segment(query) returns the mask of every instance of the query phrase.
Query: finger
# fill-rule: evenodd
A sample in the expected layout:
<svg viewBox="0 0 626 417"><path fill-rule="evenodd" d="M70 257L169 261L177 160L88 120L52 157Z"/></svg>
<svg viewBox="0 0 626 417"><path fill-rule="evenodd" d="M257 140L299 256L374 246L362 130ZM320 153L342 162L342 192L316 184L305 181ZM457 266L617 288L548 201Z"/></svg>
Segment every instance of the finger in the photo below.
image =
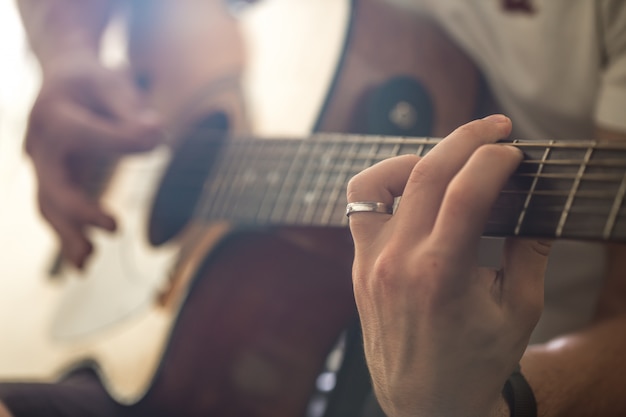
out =
<svg viewBox="0 0 626 417"><path fill-rule="evenodd" d="M148 115L146 119L135 124L125 123L117 123L93 113L87 108L70 105L60 105L57 110L57 127L50 130L56 133L60 145L75 152L102 152L110 154L141 152L151 149L159 142L159 132L157 120Z"/></svg>
<svg viewBox="0 0 626 417"><path fill-rule="evenodd" d="M438 215L432 233L435 244L449 252L453 256L477 256L478 241L483 232L492 207L505 184L523 158L522 152L518 149L511 146L493 144L480 147L471 157L450 183L447 189Z"/></svg>
<svg viewBox="0 0 626 417"><path fill-rule="evenodd" d="M66 168L57 155L51 154L43 156L36 152L33 156L37 173L41 203L46 205L56 212L64 213L64 217L71 218L74 224L95 226L110 231L116 230L115 220L103 210L96 202L89 199L83 189L79 188L68 179Z"/></svg>
<svg viewBox="0 0 626 417"><path fill-rule="evenodd" d="M511 123L507 117L502 115L494 115L487 118L471 122L457 129L432 149L415 167L410 175L399 206L396 215L400 219L406 219L408 225L413 223L413 227L406 228L405 232L410 236L421 236L424 232L425 227L429 232L436 219L443 197L450 182L463 166L476 149L485 144L493 143L505 137L510 133ZM417 218L421 219L418 225L412 221Z"/></svg>
<svg viewBox="0 0 626 417"><path fill-rule="evenodd" d="M96 202L89 200L82 189L77 188L67 180L65 167L61 163L59 156L53 153L43 155L39 152L34 152L32 156L35 163L39 187L39 205L42 214L56 232L61 242L63 256L78 268L82 268L93 247L85 233L85 227L90 226L95 226L111 231L116 227L114 219L103 211Z"/></svg>
<svg viewBox="0 0 626 417"><path fill-rule="evenodd" d="M94 77L94 99L115 119L133 121L141 111L147 110L143 105L141 96L137 87L133 84L130 72L124 69L119 69L113 71L106 69L101 77Z"/></svg>
<svg viewBox="0 0 626 417"><path fill-rule="evenodd" d="M365 201L376 202L381 202L388 205L393 205L395 197L401 196L408 177L413 168L420 158L415 155L405 155L384 160L366 169L355 176L349 182L347 188L347 202L361 202ZM370 228L373 232L382 223L389 219L389 215L377 213L353 213L350 217L350 226L353 233L357 233L358 238L363 228Z"/></svg>
<svg viewBox="0 0 626 417"><path fill-rule="evenodd" d="M162 128L159 116L156 111L146 106L146 101L138 88L133 82L131 72L127 69L119 69L119 70L108 72L106 76L96 78L96 97L111 116L121 126L134 132L134 137L138 137L142 135L149 135L153 140L158 140L162 139Z"/></svg>
<svg viewBox="0 0 626 417"><path fill-rule="evenodd" d="M162 139L162 128L160 118L157 112L146 105L146 101L139 90L133 82L129 71L125 70L119 70L112 73L113 76L97 78L96 94L97 98L107 110L107 111L117 123L129 129L138 131L137 134L149 134L158 139Z"/></svg>
<svg viewBox="0 0 626 417"><path fill-rule="evenodd" d="M42 214L55 231L60 240L63 257L78 268L82 268L86 260L93 250L93 245L87 237L82 226L73 222L63 213L54 210L53 206L44 202L40 205Z"/></svg>
<svg viewBox="0 0 626 417"><path fill-rule="evenodd" d="M503 268L503 276L501 284L501 301L512 310L519 313L520 317L526 318L530 326L534 326L539 318L543 307L544 291L544 278L551 246L551 241L540 241L529 239L507 239L504 249Z"/></svg>

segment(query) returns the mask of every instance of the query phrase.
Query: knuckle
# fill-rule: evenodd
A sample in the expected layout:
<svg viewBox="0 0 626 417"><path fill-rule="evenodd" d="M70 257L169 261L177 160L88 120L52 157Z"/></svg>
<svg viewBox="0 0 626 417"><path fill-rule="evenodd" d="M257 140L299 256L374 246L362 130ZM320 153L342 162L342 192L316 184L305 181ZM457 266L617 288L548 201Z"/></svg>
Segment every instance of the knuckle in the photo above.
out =
<svg viewBox="0 0 626 417"><path fill-rule="evenodd" d="M374 262L371 269L371 274L373 278L373 283L377 291L390 294L397 294L404 286L403 280L404 276L404 263L399 254L399 252L392 249L387 248L381 252Z"/></svg>
<svg viewBox="0 0 626 417"><path fill-rule="evenodd" d="M355 201L359 200L362 193L363 188L367 187L368 183L365 177L364 172L360 172L354 176L350 179L347 185L347 197L348 201Z"/></svg>
<svg viewBox="0 0 626 417"><path fill-rule="evenodd" d="M407 184L411 184L418 185L428 183L433 177L437 170L433 168L428 158L425 158L420 161L415 166L411 172L407 181Z"/></svg>
<svg viewBox="0 0 626 417"><path fill-rule="evenodd" d="M478 190L475 189L475 184L461 181L454 181L449 184L445 194L445 198L447 205L447 209L455 212L462 213L465 209L472 204L476 197Z"/></svg>
<svg viewBox="0 0 626 417"><path fill-rule="evenodd" d="M410 294L411 297L416 297L421 300L436 299L441 292L442 287L441 283L445 282L448 267L442 255L434 251L418 253L415 257L405 251L386 249L376 259L371 271L374 278L377 291L395 295Z"/></svg>

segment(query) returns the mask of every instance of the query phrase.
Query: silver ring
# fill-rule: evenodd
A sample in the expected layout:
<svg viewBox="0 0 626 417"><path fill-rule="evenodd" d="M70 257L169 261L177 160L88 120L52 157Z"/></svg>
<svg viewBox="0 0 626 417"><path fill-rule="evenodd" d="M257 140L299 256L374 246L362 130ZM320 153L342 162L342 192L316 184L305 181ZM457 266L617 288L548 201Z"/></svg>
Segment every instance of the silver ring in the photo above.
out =
<svg viewBox="0 0 626 417"><path fill-rule="evenodd" d="M348 203L346 207L346 216L350 217L349 216L354 213L361 212L369 212L387 214L393 214L393 206L386 204L382 202L373 202L365 201L363 202L358 202Z"/></svg>

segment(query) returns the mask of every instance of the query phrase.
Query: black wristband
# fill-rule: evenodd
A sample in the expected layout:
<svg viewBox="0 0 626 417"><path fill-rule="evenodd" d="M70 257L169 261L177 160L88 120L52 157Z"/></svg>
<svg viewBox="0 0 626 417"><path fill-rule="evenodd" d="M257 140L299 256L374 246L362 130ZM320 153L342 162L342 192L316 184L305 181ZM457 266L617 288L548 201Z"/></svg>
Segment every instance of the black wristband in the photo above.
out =
<svg viewBox="0 0 626 417"><path fill-rule="evenodd" d="M502 393L509 406L511 417L537 417L537 406L535 397L532 389L518 367L516 371L512 373L508 380L505 383Z"/></svg>

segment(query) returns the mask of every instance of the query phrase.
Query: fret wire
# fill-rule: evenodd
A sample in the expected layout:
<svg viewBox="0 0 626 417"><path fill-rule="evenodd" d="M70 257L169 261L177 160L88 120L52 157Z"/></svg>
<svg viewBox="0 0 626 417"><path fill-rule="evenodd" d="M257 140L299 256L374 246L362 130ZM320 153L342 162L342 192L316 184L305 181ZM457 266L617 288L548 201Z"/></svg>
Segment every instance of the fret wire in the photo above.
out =
<svg viewBox="0 0 626 417"><path fill-rule="evenodd" d="M335 181L332 189L329 195L326 206L321 219L321 223L324 225L329 225L333 214L336 210L337 202L341 194L345 195L346 191L346 185L348 180L347 175L351 165L346 164L346 158L341 158L341 153L340 153L341 165L338 173L335 177ZM356 142L351 142L348 151L348 155L352 152L356 145ZM344 147L345 143L340 145ZM338 222L341 224L342 219Z"/></svg>
<svg viewBox="0 0 626 417"><path fill-rule="evenodd" d="M337 141L325 141L326 150L322 158L323 164L320 164L317 174L316 183L313 194L315 197L315 204L308 205L304 214L301 219L304 224L314 224L315 220L319 222L323 220L329 197L325 191L333 178L337 181L336 162L341 157L341 143ZM325 222L319 224L327 225ZM329 144L333 147L328 148Z"/></svg>
<svg viewBox="0 0 626 417"><path fill-rule="evenodd" d="M271 210L280 190L287 178L285 174L288 170L295 154L297 153L299 143L296 141L285 141L276 139L268 141L266 145L259 150L259 156L261 163L257 169L258 173L256 181L253 188L249 193L255 196L254 199L257 204L254 209L249 211L246 218L255 223L260 224L268 223L270 219Z"/></svg>
<svg viewBox="0 0 626 417"><path fill-rule="evenodd" d="M249 149L252 145L252 141L242 141L232 140L231 145L237 156L234 163L226 171L227 185L214 210L214 215L219 219L228 219L232 218L233 203L237 200L235 196L241 184L243 177L243 172L246 168L245 164L239 161L246 161Z"/></svg>
<svg viewBox="0 0 626 417"><path fill-rule="evenodd" d="M257 141L250 141L241 145L242 153L239 162L240 169L236 175L234 180L231 184L229 197L224 206L223 216L229 218L238 219L241 221L249 221L245 214L248 207L255 203L249 197L247 200L241 197L249 196L248 191L251 184L255 183L258 179L258 173L254 167L258 166L254 163L259 160L258 153L261 147L261 143Z"/></svg>
<svg viewBox="0 0 626 417"><path fill-rule="evenodd" d="M367 168L372 166L375 159L381 147L380 141L379 143L370 144L370 147L368 152L370 156L369 158L363 161L360 168L357 168L356 172L351 175L348 180L358 173ZM347 225L349 220L347 216L342 215L341 225ZM342 203L346 204L347 202L346 190L344 185L344 198ZM351 171L354 171L354 166L351 162L350 167ZM346 184L347 187L347 181Z"/></svg>
<svg viewBox="0 0 626 417"><path fill-rule="evenodd" d="M347 203L347 194L346 186L349 181L353 177L365 167L365 158L357 158L357 155L361 155L362 150L364 143L359 143L361 144L357 144L356 153L352 155L348 154L348 169L347 169L345 181L342 188L341 199L335 201L333 209L333 213L337 213L339 208L343 208L337 206L345 202ZM349 219L342 213L339 224L343 226L347 226ZM355 163L359 162L362 159L363 161L359 168L355 168ZM365 144L371 145L371 142Z"/></svg>
<svg viewBox="0 0 626 417"><path fill-rule="evenodd" d="M331 133L333 134L319 134L312 136L317 140L327 143L336 142L340 144L354 143L358 145L371 144L385 144L389 145L398 144L404 145L405 144L436 144L442 140L438 138L422 137L381 136L351 134Z"/></svg>
<svg viewBox="0 0 626 417"><path fill-rule="evenodd" d="M269 182L268 188L260 204L256 219L256 223L264 223L270 221L271 215L285 182L291 173L292 165L300 148L301 141L292 141L286 142L277 140L275 146L280 152L275 153L280 155L277 164L272 164L272 168L268 174L267 178ZM286 169L282 169L285 165L287 161Z"/></svg>
<svg viewBox="0 0 626 417"><path fill-rule="evenodd" d="M281 223L283 220L284 210L287 209L293 195L293 183L297 183L297 181L291 181L295 176L294 172L300 164L300 163L304 153L305 158L309 153L309 149L311 142L310 140L301 140L293 158L290 164L289 169L281 186L280 190L271 210L270 219L270 223Z"/></svg>
<svg viewBox="0 0 626 417"><path fill-rule="evenodd" d="M230 166L234 160L234 153L229 141L226 141L215 151L219 153L214 159L214 166L205 181L203 189L204 201L200 214L201 218L206 220L215 218L215 208L228 185L226 180L224 179L222 171L224 166Z"/></svg>
<svg viewBox="0 0 626 417"><path fill-rule="evenodd" d="M402 138L396 141L389 157L399 156L401 154L414 154L422 157L427 151L426 146L432 146L439 140L430 138L417 142L408 138ZM366 158L358 153L358 157L353 159L354 160L363 159L363 166L360 168L355 168L352 163L349 167L349 171L348 180L355 175L362 171L363 169L389 158L378 154L370 158ZM343 207L341 207L341 223L347 225L348 221L344 213ZM409 150L404 148L407 146L418 145L417 150ZM347 185L347 179L344 188L345 189ZM380 150L380 143L377 144Z"/></svg>
<svg viewBox="0 0 626 417"><path fill-rule="evenodd" d="M547 179L575 180L577 174L557 173L543 173L539 174L535 173L519 172L513 172L512 177L528 178L532 179L536 177ZM587 181L606 182L621 182L622 178L621 174L599 173L584 173L580 179ZM185 179L181 178L172 184L183 187L189 182ZM375 163L380 162L390 157L384 156L380 158L376 158L373 162ZM193 170L188 172L193 176ZM363 157L358 159L368 159ZM333 171L332 167L329 172ZM198 170L198 172L202 172L202 170ZM277 164L280 161L276 160ZM425 145L421 145L422 148ZM589 168L592 165L588 165Z"/></svg>
<svg viewBox="0 0 626 417"><path fill-rule="evenodd" d="M331 144L331 148L327 148L326 153L322 156L320 165L321 169L318 172L314 187L312 192L314 197L315 203L312 203L307 206L305 212L302 217L302 222L305 224L313 224L314 216L320 206L322 199L324 187L330 177L328 166L333 165L333 159L336 159L338 145L336 142Z"/></svg>
<svg viewBox="0 0 626 417"><path fill-rule="evenodd" d="M224 146L225 152L224 156L226 157L222 162L220 171L216 171L213 181L216 182L216 189L213 196L209 214L212 219L220 219L219 215L222 211L225 199L227 198L233 175L239 165L235 162L239 160L239 148L235 142L236 141L228 141Z"/></svg>
<svg viewBox="0 0 626 417"><path fill-rule="evenodd" d="M539 180L539 176L543 170L545 164L540 164L538 167L537 174L533 179L531 186L529 190L526 194L522 210L518 218L514 231L514 235L518 236L521 230L530 202ZM552 148L549 145L545 150L543 154L542 161L546 161Z"/></svg>
<svg viewBox="0 0 626 417"><path fill-rule="evenodd" d="M582 176L586 169L586 167L589 162L594 149L593 147L589 147L586 152L583 162L580 166L577 176L573 183L558 224L555 234L556 238L561 236L571 208L572 204L574 200L576 191L577 191L581 181Z"/></svg>
<svg viewBox="0 0 626 417"><path fill-rule="evenodd" d="M617 193L616 194L603 232L603 239L610 239L615 223L616 219L624 200L624 196L626 192L626 173L625 173L621 182Z"/></svg>
<svg viewBox="0 0 626 417"><path fill-rule="evenodd" d="M336 176L337 180L344 180L339 188L336 183L326 202L326 208L321 218L324 224L328 224L331 219L332 214L338 213L337 222L341 224L347 223L345 219L346 190L348 181L360 171L352 166L348 167L343 163L340 173ZM382 145L386 145L386 142L376 142L375 144L379 149L373 158L370 151L367 157L360 154L360 149L355 150L351 147L350 154L343 160L350 159L353 161L363 159L364 166L367 167L394 156L397 156L401 149L401 144L405 142L402 140L394 142L392 149L386 154Z"/></svg>
<svg viewBox="0 0 626 417"><path fill-rule="evenodd" d="M240 218L247 222L257 222L263 201L271 192L272 183L275 180L271 173L275 168L275 157L272 151L276 144L269 141L264 142L258 141L254 147L254 158L251 159L249 164L244 162L243 165L251 167L252 171L246 174L248 179L245 190L240 196L240 200L246 204L238 204L239 209L234 210L235 217ZM267 155L271 155L270 159ZM268 166L271 167L268 171Z"/></svg>
<svg viewBox="0 0 626 417"><path fill-rule="evenodd" d="M542 195L558 197L566 194L565 210L559 220L560 230L558 236L573 232L565 230L570 213L586 213L595 214L587 208L573 202L578 199L611 200L609 217L604 226L604 237L611 239L617 218L621 216L621 205L626 197L626 175L621 177L610 171L611 167L621 171L626 165L609 153L605 155L607 159L590 159L594 151L587 146L587 154L583 161L583 165L578 161L579 171L575 174L545 172L548 165L566 165L575 163L577 159L549 160L545 157L524 161L528 166L539 165L538 173L516 172L514 176L532 179L531 197ZM398 138L390 140L369 139L361 141L359 137L351 137L346 141L344 135L335 135L323 141L326 147L313 147L309 145L307 154L324 158L325 148L341 148L350 152L349 165L343 164L338 160L317 176L315 167L323 167L314 163L301 171L303 184L308 184L310 189L299 190L301 197L305 191L313 193L315 206L308 205L300 208L304 220L308 222L318 221L317 208L323 208L321 215L322 224L329 224L332 218L340 219L342 224L347 222L343 215L339 217L338 205L341 192L345 193L345 187L349 179L364 168L406 150L401 146L418 147L418 154L422 154L428 144L434 144L438 140L428 139ZM222 201L220 195L229 197L236 200L244 194L241 181L245 170L233 171L232 164L241 164L242 160L238 150L225 145L221 156L216 158L209 178L213 177L213 170L219 171L214 183L209 179L205 180L203 197L197 207L198 212L208 212ZM557 190L538 190L540 179L553 180L574 180L575 185L565 194ZM592 189L593 182L586 189L582 183L583 180L619 184L618 195L605 191ZM257 193L256 201L261 201L257 215L267 213L269 183L263 182L261 186L266 188L265 194ZM236 171L239 175L234 188L235 193L228 195L229 175ZM572 146L568 143L558 143L554 146L551 140L551 148L568 149L583 149L582 145ZM545 148L543 144L524 144L514 143L514 145L528 149ZM592 173L590 167L608 168L609 172ZM535 213L536 209L525 202L523 211ZM292 181L274 187L284 191L290 187ZM308 148L284 148L294 150L296 155L303 156L302 152ZM320 198L320 192L326 194L326 190L330 191L328 200ZM372 156L372 146L381 150ZM518 190L504 190L503 193L518 193ZM370 152L364 152L367 144L371 145ZM593 148L596 149L614 149L607 146ZM285 144L300 141L286 139ZM267 159L271 159L277 154L273 151ZM619 151L625 152L626 148L614 147ZM521 224L518 217L519 230L515 233L521 233ZM254 161L248 153L247 161ZM285 182L288 175L280 178ZM330 200L334 201L331 209ZM262 151L255 147L254 151ZM288 172L292 166L286 167ZM522 219L524 223L529 219ZM341 183L338 189L337 182Z"/></svg>
<svg viewBox="0 0 626 417"><path fill-rule="evenodd" d="M397 157L398 156L401 149L401 145L398 143L396 144L395 144L391 152L391 154L395 157Z"/></svg>
<svg viewBox="0 0 626 417"><path fill-rule="evenodd" d="M421 157L425 156L426 145L425 143L421 143L416 153L417 156Z"/></svg>
<svg viewBox="0 0 626 417"><path fill-rule="evenodd" d="M326 202L326 208L321 218L323 224L329 224L332 213L340 213L338 220L340 224L346 223L343 206L347 203L345 196L347 186L350 179L360 171L356 170L352 167L342 164L339 174L335 176L337 180ZM381 143L378 143L379 151L376 157L370 158L370 163L365 165L369 166L394 156L398 156L401 146L404 141L396 141L388 155L381 154ZM357 154L361 151L357 149ZM339 186L339 181L343 182ZM342 196L341 200L338 199ZM364 159L362 157L358 159Z"/></svg>
<svg viewBox="0 0 626 417"><path fill-rule="evenodd" d="M317 154L317 150L322 142L313 140L308 142L311 144L312 148L307 154L303 170L302 170L296 183L295 192L291 192L292 195L286 215L285 220L288 224L293 224L298 223L298 217L303 207L311 197L309 188L309 184L312 180L314 176L315 164L318 160Z"/></svg>

